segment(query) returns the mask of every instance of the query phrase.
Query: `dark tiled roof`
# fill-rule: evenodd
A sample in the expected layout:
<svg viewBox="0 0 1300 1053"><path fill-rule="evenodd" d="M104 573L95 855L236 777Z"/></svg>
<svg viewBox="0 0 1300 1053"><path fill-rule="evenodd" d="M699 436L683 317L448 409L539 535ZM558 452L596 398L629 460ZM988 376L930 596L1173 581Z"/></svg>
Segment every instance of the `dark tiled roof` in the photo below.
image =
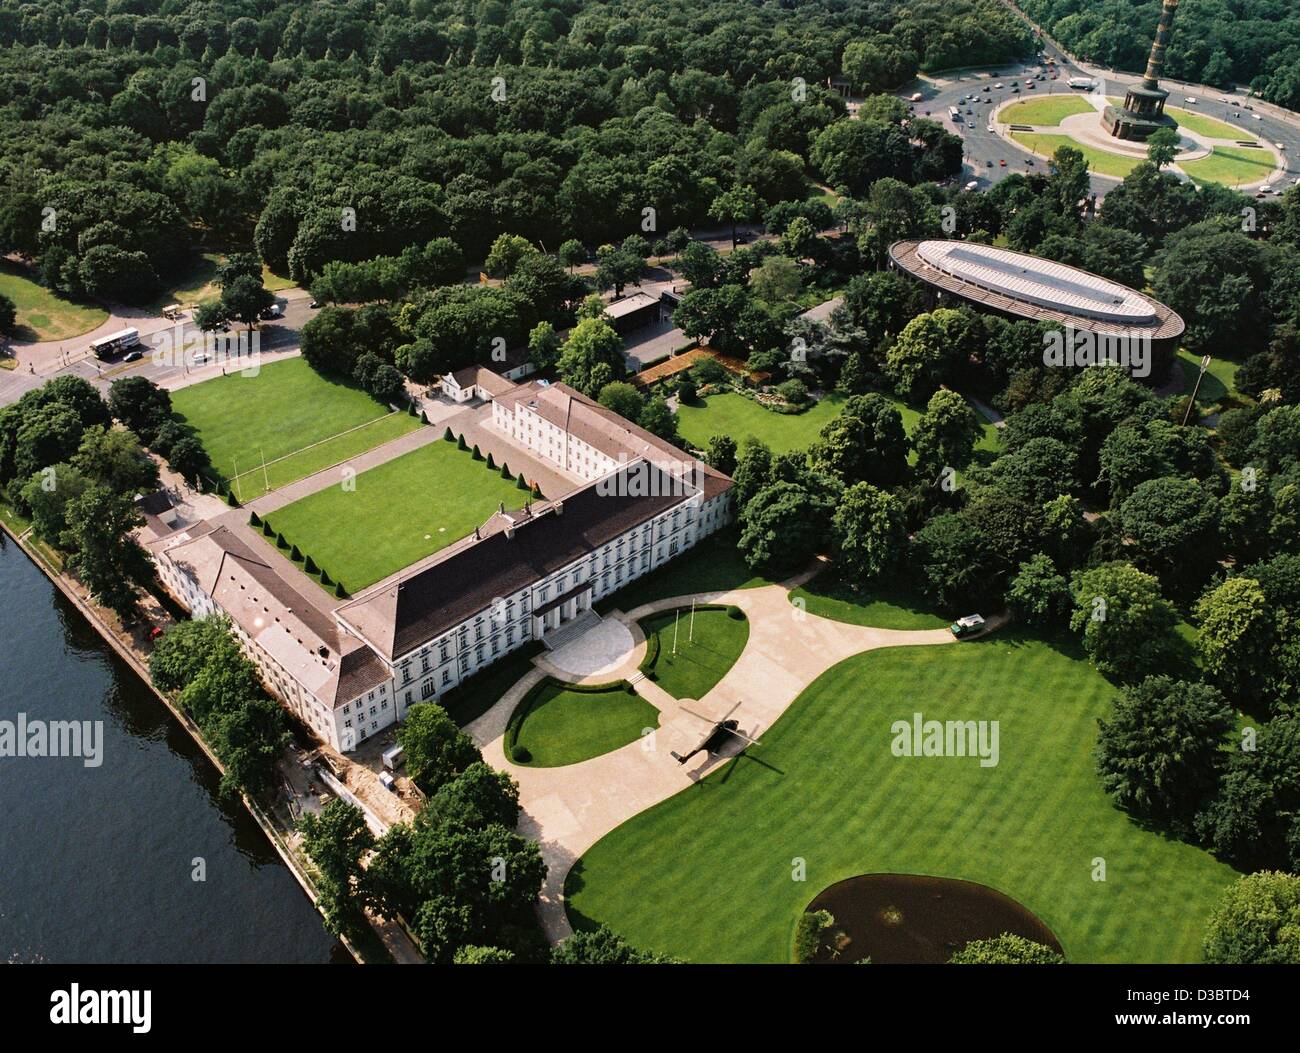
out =
<svg viewBox="0 0 1300 1053"><path fill-rule="evenodd" d="M489 607L496 600L512 594L586 556L604 544L688 499L659 469L651 468L655 480L650 489L661 496L628 496L617 474L608 478L614 485L594 483L520 521L511 531L499 530L399 581L376 587L340 609L335 613L390 660L397 659ZM638 462L618 474L642 470Z"/></svg>

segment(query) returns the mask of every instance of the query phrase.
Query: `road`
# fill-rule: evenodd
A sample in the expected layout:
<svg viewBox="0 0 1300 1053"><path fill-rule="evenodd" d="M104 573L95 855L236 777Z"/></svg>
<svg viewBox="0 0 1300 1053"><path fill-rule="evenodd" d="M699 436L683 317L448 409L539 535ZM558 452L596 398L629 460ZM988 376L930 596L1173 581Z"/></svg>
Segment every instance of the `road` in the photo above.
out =
<svg viewBox="0 0 1300 1053"><path fill-rule="evenodd" d="M192 376L196 379L221 374L221 362L216 358L207 363L195 361L193 351L188 355L172 354L169 347L178 343L175 323L159 317L132 321L140 332L143 357L132 364L119 359L102 362L87 351L88 336L62 341L62 351L57 344L15 345L20 366L14 370L0 370L0 406L14 402L26 392L39 387L54 376L66 374L81 376L106 392L112 381L125 376L143 376L168 389L185 386ZM310 295L301 290L291 290L277 297L284 306L283 318L263 323L256 335L260 352L267 357L276 357L295 352L299 346L301 329L316 312L309 307ZM230 368L239 368L239 362L232 362ZM194 331L188 327L184 331L187 336ZM239 336L239 330L232 330L232 336Z"/></svg>
<svg viewBox="0 0 1300 1053"><path fill-rule="evenodd" d="M975 180L983 190L1015 172L1045 171L1045 162L990 130L989 117L999 104L1013 98L1031 99L1041 95L1073 93L1067 82L1072 77L1103 78L1109 95L1123 95L1128 85L1141 81L1141 76L1076 63L1052 42L1043 40L1043 56L1054 58L1059 79L1034 80L1035 88L1027 91L1025 77L1036 76L1045 69L1036 60L977 70L956 71L912 84L896 94L905 100L919 90L923 100L912 104L918 114L929 116L962 137L966 144L961 183ZM1274 144L1280 144L1288 164L1288 183L1300 175L1300 118L1248 97L1245 92L1232 93L1163 79L1161 84L1171 92L1170 103L1225 121ZM1092 174L1091 186L1099 201L1120 181L1112 177ZM947 113L955 105L961 110L962 124L953 124ZM1021 92L1017 95L1010 90L1010 80L1020 80ZM1198 99L1193 107L1184 103L1187 96ZM972 93L978 97L973 103L965 98ZM1001 91L992 85L1003 83Z"/></svg>

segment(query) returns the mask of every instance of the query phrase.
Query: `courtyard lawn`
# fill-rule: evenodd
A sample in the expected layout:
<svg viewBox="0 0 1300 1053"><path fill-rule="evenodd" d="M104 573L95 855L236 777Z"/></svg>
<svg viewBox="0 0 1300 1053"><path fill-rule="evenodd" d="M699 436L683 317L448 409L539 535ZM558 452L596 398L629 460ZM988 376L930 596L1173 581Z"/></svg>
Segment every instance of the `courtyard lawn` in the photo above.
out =
<svg viewBox="0 0 1300 1053"><path fill-rule="evenodd" d="M1058 126L1065 117L1094 110L1092 106L1085 98L1075 95L1055 95L1025 100L1013 104L1001 112L999 120L1008 124L1021 124L1037 126Z"/></svg>
<svg viewBox="0 0 1300 1053"><path fill-rule="evenodd" d="M765 585L771 582L747 568L737 549L738 530L732 526L703 539L692 548L655 571L597 602L596 607L602 615L612 610L631 611L642 605L663 599L700 593L713 593Z"/></svg>
<svg viewBox="0 0 1300 1053"><path fill-rule="evenodd" d="M217 472L228 479L260 467L264 458L268 464L356 427L388 415L392 411L356 387L319 375L303 358L294 358L263 365L255 377L234 373L172 392L173 407L183 420L197 430Z"/></svg>
<svg viewBox="0 0 1300 1053"><path fill-rule="evenodd" d="M881 872L932 875L981 882L1015 899L1049 925L1073 962L1192 962L1199 959L1206 917L1236 872L1201 850L1143 828L1115 808L1100 787L1092 756L1098 725L1116 691L1078 656L1032 636L1005 630L979 642L871 651L847 660L818 678L753 748L697 784L622 825L591 848L572 870L565 888L569 917L579 929L606 923L635 946L702 962L788 962L795 920L819 891L848 876ZM927 720L999 720L999 763L982 768L976 758L894 757L892 724L918 712ZM792 880L792 860L805 860L807 880ZM1103 860L1104 880L1094 879Z"/></svg>
<svg viewBox="0 0 1300 1053"><path fill-rule="evenodd" d="M1216 182L1231 187L1258 183L1268 180L1276 169L1276 162L1272 153L1264 148L1234 147L1216 146L1208 157L1179 163L1179 167L1196 183Z"/></svg>
<svg viewBox="0 0 1300 1053"><path fill-rule="evenodd" d="M602 755L641 738L645 730L658 728L659 711L619 682L601 690L573 690L558 682L544 681L520 702L507 733L507 751L517 763L529 767L556 767L576 763Z"/></svg>
<svg viewBox="0 0 1300 1053"><path fill-rule="evenodd" d="M1197 397L1197 404L1202 414L1217 412L1245 404L1251 400L1236 391L1235 379L1239 364L1225 359L1213 357L1203 379ZM1184 377L1183 394L1190 395L1195 386L1200 367L1200 357L1180 348L1176 356Z"/></svg>
<svg viewBox="0 0 1300 1053"><path fill-rule="evenodd" d="M677 699L700 699L714 687L732 667L743 651L749 635L748 620L731 617L725 609L695 610L693 617L689 606L651 616L639 623L648 640L657 636L657 644L651 641L650 654L657 654L654 661L647 664L659 686Z"/></svg>
<svg viewBox="0 0 1300 1053"><path fill-rule="evenodd" d="M90 332L107 321L109 312L96 305L67 300L29 278L26 268L9 260L0 259L0 293L15 303L18 327L13 339L23 342L69 340ZM69 351L77 350L80 345L68 346Z"/></svg>
<svg viewBox="0 0 1300 1053"><path fill-rule="evenodd" d="M791 603L801 604L806 611L829 619L859 625L902 630L942 628L950 624L958 615L947 617L903 582L881 582L859 592L852 591L830 571L825 571L804 585L790 592Z"/></svg>
<svg viewBox="0 0 1300 1053"><path fill-rule="evenodd" d="M1146 159L1142 157L1128 157L1106 152L1078 141L1064 134L1011 132L1011 138L1036 154L1049 160L1060 146L1068 146L1081 152L1088 163L1090 170L1098 174L1122 179L1139 163Z"/></svg>
<svg viewBox="0 0 1300 1053"><path fill-rule="evenodd" d="M246 501L358 455L421 427L420 419L400 411L396 411L267 464L264 472L260 464L244 472L230 483L239 501Z"/></svg>
<svg viewBox="0 0 1300 1053"><path fill-rule="evenodd" d="M522 506L528 494L451 443L436 441L356 475L354 490L332 485L267 515L274 528L352 594L465 536L486 520L503 501L508 509Z"/></svg>

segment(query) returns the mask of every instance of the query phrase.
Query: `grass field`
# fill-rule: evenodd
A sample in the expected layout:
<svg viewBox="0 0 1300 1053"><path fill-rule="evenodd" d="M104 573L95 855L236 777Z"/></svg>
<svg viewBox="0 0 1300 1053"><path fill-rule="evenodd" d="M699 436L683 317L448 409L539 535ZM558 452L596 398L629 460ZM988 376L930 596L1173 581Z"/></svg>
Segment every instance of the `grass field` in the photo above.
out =
<svg viewBox="0 0 1300 1053"><path fill-rule="evenodd" d="M502 658L490 664L439 698L438 702L462 728L487 712L513 685L533 668L532 658L544 650L544 645L534 640L522 645Z"/></svg>
<svg viewBox="0 0 1300 1053"><path fill-rule="evenodd" d="M450 442L436 441L356 475L354 491L335 486L316 492L268 515L273 527L353 593L462 538L487 519L503 501L508 509L522 506L527 494Z"/></svg>
<svg viewBox="0 0 1300 1053"><path fill-rule="evenodd" d="M1060 146L1069 146L1082 152L1092 171L1099 174L1122 178L1144 159L1139 157L1132 158L1109 153L1080 142L1064 134L1013 132L1011 138L1043 158L1050 159Z"/></svg>
<svg viewBox="0 0 1300 1053"><path fill-rule="evenodd" d="M1166 113L1172 117L1176 123L1187 128L1191 132L1211 138L1243 139L1256 138L1254 134L1239 126L1182 108L1166 106Z"/></svg>
<svg viewBox="0 0 1300 1053"><path fill-rule="evenodd" d="M580 762L606 753L639 739L645 730L658 728L659 713L656 708L619 684L602 691L574 691L555 681L544 681L534 694L524 698L519 705L528 708L518 729L516 747L526 748L532 759L516 762L528 767L556 767Z"/></svg>
<svg viewBox="0 0 1300 1053"><path fill-rule="evenodd" d="M388 415L391 411L359 389L321 376L299 357L263 365L255 377L232 374L178 390L172 394L173 408L197 431L217 471L228 479L260 467L264 457L268 464L358 426Z"/></svg>
<svg viewBox="0 0 1300 1053"><path fill-rule="evenodd" d="M987 884L1022 903L1052 929L1075 962L1181 962L1198 960L1206 916L1236 872L1199 850L1142 828L1112 806L1095 774L1092 750L1113 689L1080 658L1034 638L1004 631L978 643L874 651L848 659L812 683L755 747L703 781L625 823L590 849L571 873L566 889L570 919L581 929L605 922L636 946L697 961L787 962L795 919L822 888L853 875L879 872L912 873L964 879ZM891 754L892 724L921 711L926 719L999 720L999 764L985 768L972 758L904 758ZM791 880L796 858L806 861L806 881ZM1098 859L1106 861L1105 881L1093 880Z"/></svg>
<svg viewBox="0 0 1300 1053"><path fill-rule="evenodd" d="M1001 122L1042 126L1057 126L1064 119L1075 114L1092 111L1094 107L1085 99L1076 95L1055 95L1047 97L1028 99L1013 104L1002 111L998 118Z"/></svg>
<svg viewBox="0 0 1300 1053"><path fill-rule="evenodd" d="M260 465L243 473L231 483L238 499L246 501L355 456L422 426L418 418L399 410L269 463L264 471Z"/></svg>
<svg viewBox="0 0 1300 1053"><path fill-rule="evenodd" d="M28 277L26 269L12 261L0 259L0 293L14 302L17 313L17 330L13 339L22 342L35 342L71 339L90 332L108 320L108 312L98 305L77 303L64 299Z"/></svg>
<svg viewBox="0 0 1300 1053"><path fill-rule="evenodd" d="M903 630L943 628L955 620L936 610L925 600L901 584L883 583L856 593L843 584L830 572L825 572L804 585L790 592L791 603L801 603L805 611L830 619L853 624Z"/></svg>
<svg viewBox="0 0 1300 1053"><path fill-rule="evenodd" d="M844 400L841 396L833 394L827 396L806 412L792 415L776 413L739 394L728 392L707 397L701 404L680 406L678 413L679 433L693 445L702 449L714 434L728 434L739 444L751 436L761 438L776 454L806 448L818 437L822 428L839 413ZM920 417L920 411L886 395L899 411L905 431L910 435ZM984 434L977 445L978 450L995 453L1000 449L995 428L981 417Z"/></svg>
<svg viewBox="0 0 1300 1053"><path fill-rule="evenodd" d="M748 620L732 618L724 609L696 610L692 618L690 607L670 611L655 615L638 623L648 638L657 634L659 641L658 654L653 666L657 684L677 699L700 699L715 686L733 665L743 651L749 635ZM676 621L676 651L674 655L674 625Z"/></svg>
<svg viewBox="0 0 1300 1053"><path fill-rule="evenodd" d="M1201 384L1197 397L1197 404L1202 414L1220 411L1247 403L1249 399L1236 392L1235 377L1240 364L1217 357L1212 359ZM1178 363L1184 377L1183 394L1191 395L1200 369L1200 357L1180 348L1177 354Z"/></svg>
<svg viewBox="0 0 1300 1053"><path fill-rule="evenodd" d="M1179 167L1196 183L1216 182L1228 186L1246 185L1266 181L1277 167L1272 152L1262 148L1232 147L1216 146L1209 156L1196 160L1180 162Z"/></svg>

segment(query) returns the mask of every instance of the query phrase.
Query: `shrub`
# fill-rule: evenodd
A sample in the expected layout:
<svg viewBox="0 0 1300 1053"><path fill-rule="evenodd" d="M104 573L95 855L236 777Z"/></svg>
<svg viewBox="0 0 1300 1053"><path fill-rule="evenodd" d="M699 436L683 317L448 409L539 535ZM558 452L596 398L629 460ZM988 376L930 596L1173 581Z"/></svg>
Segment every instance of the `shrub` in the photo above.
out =
<svg viewBox="0 0 1300 1053"><path fill-rule="evenodd" d="M267 537L275 537L275 532L269 520L264 520L262 524L262 533Z"/></svg>
<svg viewBox="0 0 1300 1053"><path fill-rule="evenodd" d="M317 573L319 569L310 555L308 555L305 560L304 565L304 571L309 574L313 574Z"/></svg>
<svg viewBox="0 0 1300 1053"><path fill-rule="evenodd" d="M826 909L813 912L806 912L800 916L796 925L794 941L794 961L798 964L810 964L819 948L825 931L834 925L834 918Z"/></svg>
<svg viewBox="0 0 1300 1053"><path fill-rule="evenodd" d="M426 425L430 423L426 413L422 408L419 413L419 418L422 424Z"/></svg>
<svg viewBox="0 0 1300 1053"><path fill-rule="evenodd" d="M294 544L291 549L290 555L292 560L295 562L300 562L303 558L302 554L298 546Z"/></svg>
<svg viewBox="0 0 1300 1053"><path fill-rule="evenodd" d="M496 470L497 467L494 461L493 455L489 452L486 458L486 467L490 470Z"/></svg>
<svg viewBox="0 0 1300 1053"><path fill-rule="evenodd" d="M335 596L339 598L347 598L349 594L348 593L341 582L338 582L335 587L334 592Z"/></svg>
<svg viewBox="0 0 1300 1053"><path fill-rule="evenodd" d="M228 506L235 508L241 507L241 504L233 492L228 490L225 495L225 499Z"/></svg>
<svg viewBox="0 0 1300 1053"><path fill-rule="evenodd" d="M795 405L802 405L809 399L807 385L801 380L794 378L777 385L776 392L786 401Z"/></svg>
<svg viewBox="0 0 1300 1053"><path fill-rule="evenodd" d="M509 480L513 478L507 464L503 462L501 466L500 472L501 478Z"/></svg>
<svg viewBox="0 0 1300 1053"><path fill-rule="evenodd" d="M526 747L517 745L512 748L511 756L514 761L521 764L528 763L532 758L531 753Z"/></svg>
<svg viewBox="0 0 1300 1053"><path fill-rule="evenodd" d="M457 436L457 448L463 451L469 449L462 433L461 435Z"/></svg>
<svg viewBox="0 0 1300 1053"><path fill-rule="evenodd" d="M276 544L278 549L285 549L289 548L289 543L282 533L276 532Z"/></svg>
<svg viewBox="0 0 1300 1053"><path fill-rule="evenodd" d="M479 447L478 444L474 444L472 452L472 458L475 460L482 460L483 456Z"/></svg>
<svg viewBox="0 0 1300 1053"><path fill-rule="evenodd" d="M455 436L454 436L450 426L446 426L444 432L443 437L444 441L448 441L450 442L455 440Z"/></svg>
<svg viewBox="0 0 1300 1053"><path fill-rule="evenodd" d="M529 487L523 475L521 473L516 479L516 487L521 490L528 490Z"/></svg>
<svg viewBox="0 0 1300 1053"><path fill-rule="evenodd" d="M726 609L727 616L732 619L742 621L746 619L745 613L738 607L734 605L729 605Z"/></svg>
<svg viewBox="0 0 1300 1053"><path fill-rule="evenodd" d="M250 512L249 525L253 527L260 527L262 523L261 519L255 511Z"/></svg>
<svg viewBox="0 0 1300 1053"><path fill-rule="evenodd" d="M335 584L332 579L324 569L320 569L320 582L322 586L328 587Z"/></svg>

